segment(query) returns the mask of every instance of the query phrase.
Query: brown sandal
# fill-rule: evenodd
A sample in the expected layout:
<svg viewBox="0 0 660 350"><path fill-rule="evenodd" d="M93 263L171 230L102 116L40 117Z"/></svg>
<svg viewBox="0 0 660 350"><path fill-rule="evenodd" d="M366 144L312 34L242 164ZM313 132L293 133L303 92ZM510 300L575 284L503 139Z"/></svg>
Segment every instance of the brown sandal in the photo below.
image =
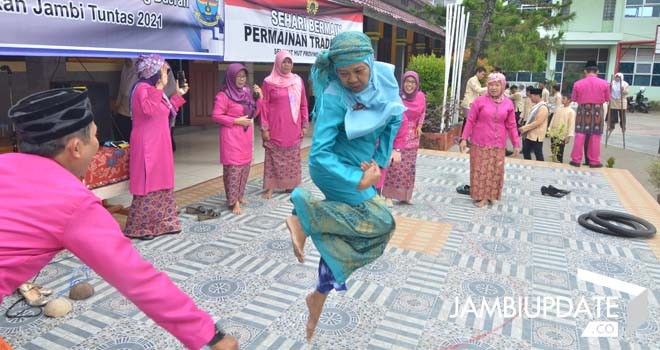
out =
<svg viewBox="0 0 660 350"><path fill-rule="evenodd" d="M29 282L27 282L23 284L27 284L33 286L33 287L38 289L40 293L44 296L49 296L53 294L53 292L52 290L36 284Z"/></svg>

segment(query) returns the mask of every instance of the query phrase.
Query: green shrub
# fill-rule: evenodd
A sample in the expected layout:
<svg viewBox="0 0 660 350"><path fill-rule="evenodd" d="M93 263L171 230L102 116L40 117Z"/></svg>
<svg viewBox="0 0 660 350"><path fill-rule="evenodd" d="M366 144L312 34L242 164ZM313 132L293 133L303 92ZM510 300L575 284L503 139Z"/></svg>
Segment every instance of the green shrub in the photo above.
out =
<svg viewBox="0 0 660 350"><path fill-rule="evenodd" d="M568 134L566 124L562 124L558 130L554 129L548 129L546 136L551 138L551 142L552 162L559 162L558 156L562 146Z"/></svg>
<svg viewBox="0 0 660 350"><path fill-rule="evenodd" d="M649 104L649 110L652 111L660 111L660 101L650 101Z"/></svg>
<svg viewBox="0 0 660 350"><path fill-rule="evenodd" d="M611 157L607 159L606 167L609 168L613 168L615 163L615 158L613 157Z"/></svg>
<svg viewBox="0 0 660 350"><path fill-rule="evenodd" d="M656 159L649 167L648 170L651 184L660 190L660 159Z"/></svg>
<svg viewBox="0 0 660 350"><path fill-rule="evenodd" d="M420 80L420 89L426 94L427 108L423 131L426 132L442 132L441 124L442 122L442 102L444 83L445 57L437 57L433 54L427 55L428 54L412 56L405 71L414 71L418 73Z"/></svg>

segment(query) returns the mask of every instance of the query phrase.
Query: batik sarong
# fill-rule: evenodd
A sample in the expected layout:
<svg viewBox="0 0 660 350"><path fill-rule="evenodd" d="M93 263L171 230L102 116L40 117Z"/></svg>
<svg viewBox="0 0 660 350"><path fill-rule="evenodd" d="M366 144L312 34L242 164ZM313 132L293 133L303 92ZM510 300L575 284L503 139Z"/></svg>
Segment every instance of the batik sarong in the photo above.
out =
<svg viewBox="0 0 660 350"><path fill-rule="evenodd" d="M129 237L136 238L147 236L156 236L164 234L177 233L181 231L175 195L173 189L169 189L151 192L144 196L134 195L124 230L124 234Z"/></svg>
<svg viewBox="0 0 660 350"><path fill-rule="evenodd" d="M291 195L291 200L294 205L294 213L298 218L307 236L311 237L324 262L333 276L328 276L322 265L319 269L319 285L342 286L355 270L372 262L382 255L396 226L393 216L383 200L376 196L369 200L354 206L339 202L317 199L312 197L309 191L301 188L296 188Z"/></svg>
<svg viewBox="0 0 660 350"><path fill-rule="evenodd" d="M602 104L579 104L576 114L575 133L592 134L596 134L600 135L603 133L604 121L604 117L602 114Z"/></svg>
<svg viewBox="0 0 660 350"><path fill-rule="evenodd" d="M244 198L248 178L250 170L250 164L249 164L236 166L237 165L223 165L223 180L227 201L227 206L231 208L240 200Z"/></svg>
<svg viewBox="0 0 660 350"><path fill-rule="evenodd" d="M288 147L279 147L270 142L264 142L265 153L264 168L263 189L293 189L301 183L301 157L300 145Z"/></svg>
<svg viewBox="0 0 660 350"><path fill-rule="evenodd" d="M491 147L480 147L473 144L470 150L470 195L473 200L500 200L502 192L504 180L505 148Z"/></svg>
<svg viewBox="0 0 660 350"><path fill-rule="evenodd" d="M401 149L401 162L392 164L388 169L384 184L382 191L382 195L385 197L402 201L411 201L414 187L416 172L417 148L411 149Z"/></svg>

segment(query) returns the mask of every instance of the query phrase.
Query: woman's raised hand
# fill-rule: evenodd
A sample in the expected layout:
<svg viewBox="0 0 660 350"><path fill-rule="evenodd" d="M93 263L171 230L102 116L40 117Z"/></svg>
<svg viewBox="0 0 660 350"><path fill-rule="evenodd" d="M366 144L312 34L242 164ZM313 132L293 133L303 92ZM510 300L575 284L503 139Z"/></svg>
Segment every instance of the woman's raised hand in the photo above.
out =
<svg viewBox="0 0 660 350"><path fill-rule="evenodd" d="M179 82L180 81L176 80L176 87L177 85L176 93L180 96L182 96L186 94L189 90L189 86L187 82L185 83L183 88L179 88Z"/></svg>
<svg viewBox="0 0 660 350"><path fill-rule="evenodd" d="M262 95L262 91L259 85L255 84L253 86L253 92L258 95L258 98L260 98L264 95Z"/></svg>

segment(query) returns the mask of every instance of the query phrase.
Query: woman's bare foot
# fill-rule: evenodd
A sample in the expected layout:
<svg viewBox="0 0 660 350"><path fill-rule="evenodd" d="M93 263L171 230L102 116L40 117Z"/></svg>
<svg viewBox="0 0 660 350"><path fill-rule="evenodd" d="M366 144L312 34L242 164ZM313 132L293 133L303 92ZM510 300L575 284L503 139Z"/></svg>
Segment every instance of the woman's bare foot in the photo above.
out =
<svg viewBox="0 0 660 350"><path fill-rule="evenodd" d="M294 254L300 264L304 262L304 248L306 237L305 233L303 229L297 216L291 215L286 218L286 225L290 233L293 245Z"/></svg>
<svg viewBox="0 0 660 350"><path fill-rule="evenodd" d="M239 199L240 204L246 204L248 203L247 199L245 199L244 197Z"/></svg>
<svg viewBox="0 0 660 350"><path fill-rule="evenodd" d="M240 205L240 201L235 203L232 209L232 213L236 215L241 215L242 213Z"/></svg>
<svg viewBox="0 0 660 350"><path fill-rule="evenodd" d="M273 191L272 189L268 189L267 191L262 194L262 198L266 199L270 199L272 197Z"/></svg>
<svg viewBox="0 0 660 350"><path fill-rule="evenodd" d="M306 327L306 339L308 343L310 343L314 333L322 312L323 306L327 297L327 294L322 294L316 290L306 296L306 302L309 312L309 316L308 321Z"/></svg>
<svg viewBox="0 0 660 350"><path fill-rule="evenodd" d="M475 201L475 207L476 205L479 209L480 208L486 205L488 201L489 200L481 200L479 201Z"/></svg>

